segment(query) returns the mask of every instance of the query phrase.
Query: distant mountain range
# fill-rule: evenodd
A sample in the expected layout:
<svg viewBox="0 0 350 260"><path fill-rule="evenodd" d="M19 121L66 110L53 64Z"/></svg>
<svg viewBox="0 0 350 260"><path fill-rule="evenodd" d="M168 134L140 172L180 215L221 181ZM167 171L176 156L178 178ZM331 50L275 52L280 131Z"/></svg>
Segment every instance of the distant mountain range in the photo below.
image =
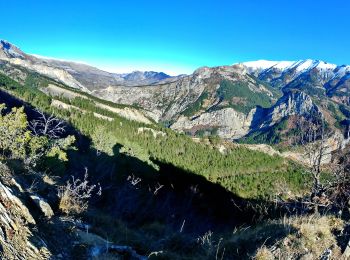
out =
<svg viewBox="0 0 350 260"><path fill-rule="evenodd" d="M283 142L287 136L288 128L292 128L295 117L307 115L316 110L323 114L329 124L337 133L345 138L349 127L350 113L350 66L344 65L340 66L317 60L285 61L269 61L261 60L211 68L207 67L198 68L193 74L173 77L161 72L143 72L137 71L126 74L117 74L106 72L88 65L51 59L46 59L26 54L14 45L5 41L0 41L0 72L20 81L25 77L22 69L26 69L49 77L70 87L81 90L114 103L137 106L145 110L148 117L178 131L182 131L192 135L218 135L223 138L243 140L247 142L274 143Z"/></svg>
<svg viewBox="0 0 350 260"><path fill-rule="evenodd" d="M26 54L14 45L6 41L2 40L0 42L0 59L9 61L34 70L38 72L54 78L73 87L86 90L90 90L96 87L106 87L112 85L133 86L154 84L160 81L173 78L172 77L162 72L146 71L147 72L136 71L129 73L120 74L107 72L85 64L54 59L33 55Z"/></svg>

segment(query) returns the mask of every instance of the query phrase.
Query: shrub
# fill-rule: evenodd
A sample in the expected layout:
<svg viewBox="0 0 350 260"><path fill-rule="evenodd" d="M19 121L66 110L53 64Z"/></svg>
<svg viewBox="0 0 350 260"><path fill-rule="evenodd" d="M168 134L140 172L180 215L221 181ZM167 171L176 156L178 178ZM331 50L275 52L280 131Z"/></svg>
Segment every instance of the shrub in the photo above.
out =
<svg viewBox="0 0 350 260"><path fill-rule="evenodd" d="M94 190L97 189L97 185L90 185L87 179L88 177L87 170L83 180L72 178L72 181L67 181L66 185L59 187L58 191L58 195L60 199L59 206L60 210L66 214L79 214L87 210L88 206L88 202L92 195ZM100 195L101 193L101 189L99 186L97 194Z"/></svg>

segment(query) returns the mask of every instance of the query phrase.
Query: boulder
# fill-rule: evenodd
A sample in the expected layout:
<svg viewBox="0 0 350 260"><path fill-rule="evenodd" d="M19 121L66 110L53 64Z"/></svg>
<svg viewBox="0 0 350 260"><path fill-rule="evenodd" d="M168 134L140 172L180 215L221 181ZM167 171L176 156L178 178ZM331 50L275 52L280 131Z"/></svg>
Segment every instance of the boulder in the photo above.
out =
<svg viewBox="0 0 350 260"><path fill-rule="evenodd" d="M35 204L41 211L45 216L46 218L50 219L54 214L54 213L50 205L42 198L37 195L30 195L30 197Z"/></svg>

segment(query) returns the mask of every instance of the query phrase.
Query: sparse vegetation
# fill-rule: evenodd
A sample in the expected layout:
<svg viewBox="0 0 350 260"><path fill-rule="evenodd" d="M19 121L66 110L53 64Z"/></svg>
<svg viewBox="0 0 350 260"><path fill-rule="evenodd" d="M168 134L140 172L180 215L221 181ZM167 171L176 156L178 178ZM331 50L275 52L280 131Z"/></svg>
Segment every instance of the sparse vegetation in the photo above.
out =
<svg viewBox="0 0 350 260"><path fill-rule="evenodd" d="M299 217L285 218L280 221L281 228L284 228L287 232L285 236L277 239L273 244L271 243L272 237L267 239L271 240L265 242L257 251L255 255L256 259L320 259L326 255L329 250L330 259L337 259L341 258L341 250L337 243L335 233L344 230L344 225L342 220L336 217L318 216L312 215L305 217Z"/></svg>

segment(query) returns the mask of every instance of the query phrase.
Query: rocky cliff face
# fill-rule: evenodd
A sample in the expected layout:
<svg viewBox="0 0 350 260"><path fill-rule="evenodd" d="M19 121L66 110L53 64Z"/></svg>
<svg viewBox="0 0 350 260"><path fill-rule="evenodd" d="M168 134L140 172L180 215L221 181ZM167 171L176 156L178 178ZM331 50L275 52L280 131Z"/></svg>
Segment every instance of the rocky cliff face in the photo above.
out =
<svg viewBox="0 0 350 260"><path fill-rule="evenodd" d="M251 110L248 115L238 112L231 108L226 108L210 112L206 112L198 116L190 118L182 116L171 126L174 130L187 132L193 134L200 130L215 130L215 134L216 134L224 138L237 139L244 136L250 132L263 128L271 127L285 118L295 115L301 116L313 113L321 113L319 109L308 95L302 92L296 91L290 91L283 96L270 108L257 108Z"/></svg>
<svg viewBox="0 0 350 260"><path fill-rule="evenodd" d="M241 137L248 133L249 131L252 120L252 113L248 115L238 112L231 108L224 108L216 111L204 113L197 117L191 118L186 117L182 116L170 127L173 129L179 131L184 131L189 133L194 134L200 131L207 131L208 134L216 134L224 138L231 138L236 139Z"/></svg>
<svg viewBox="0 0 350 260"><path fill-rule="evenodd" d="M257 117L257 121L260 123L259 127L269 127L275 124L284 118L295 115L299 115L300 116L321 113L318 107L314 103L309 95L299 91L291 91L284 94L271 108L267 109L262 113L256 112L253 116ZM258 118L262 115L265 115L260 118ZM253 126L256 127L256 125Z"/></svg>

